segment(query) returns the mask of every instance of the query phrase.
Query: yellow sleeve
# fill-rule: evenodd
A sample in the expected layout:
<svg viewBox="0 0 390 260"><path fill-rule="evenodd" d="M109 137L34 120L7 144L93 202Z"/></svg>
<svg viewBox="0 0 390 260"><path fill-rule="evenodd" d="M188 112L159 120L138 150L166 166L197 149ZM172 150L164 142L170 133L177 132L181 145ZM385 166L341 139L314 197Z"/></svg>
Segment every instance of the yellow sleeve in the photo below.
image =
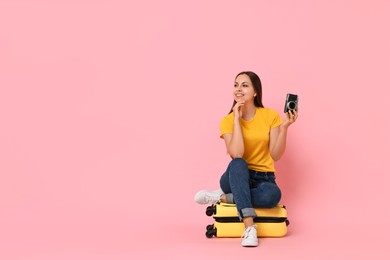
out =
<svg viewBox="0 0 390 260"><path fill-rule="evenodd" d="M221 120L220 125L220 138L223 138L223 135L229 133L233 133L233 117L231 112L230 114L226 116Z"/></svg>
<svg viewBox="0 0 390 260"><path fill-rule="evenodd" d="M280 116L277 111L273 110L270 110L271 113L269 113L270 117L271 127L272 128L276 127L282 124L283 122Z"/></svg>

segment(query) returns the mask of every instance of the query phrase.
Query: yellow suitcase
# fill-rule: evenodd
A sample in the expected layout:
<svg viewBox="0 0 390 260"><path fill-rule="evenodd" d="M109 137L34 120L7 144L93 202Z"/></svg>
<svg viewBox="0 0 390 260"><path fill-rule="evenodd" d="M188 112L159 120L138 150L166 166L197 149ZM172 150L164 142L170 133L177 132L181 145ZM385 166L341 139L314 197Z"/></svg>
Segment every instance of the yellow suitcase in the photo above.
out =
<svg viewBox="0 0 390 260"><path fill-rule="evenodd" d="M219 203L207 207L206 211L206 215L214 217L214 224L208 225L206 228L206 237L210 238L214 237L241 237L245 228L244 224L239 219L237 209L235 204ZM289 221L287 218L287 211L285 205L278 205L273 208L254 208L257 215L254 219L254 221L257 226L257 231L258 237L284 237L287 233L287 226L289 225Z"/></svg>

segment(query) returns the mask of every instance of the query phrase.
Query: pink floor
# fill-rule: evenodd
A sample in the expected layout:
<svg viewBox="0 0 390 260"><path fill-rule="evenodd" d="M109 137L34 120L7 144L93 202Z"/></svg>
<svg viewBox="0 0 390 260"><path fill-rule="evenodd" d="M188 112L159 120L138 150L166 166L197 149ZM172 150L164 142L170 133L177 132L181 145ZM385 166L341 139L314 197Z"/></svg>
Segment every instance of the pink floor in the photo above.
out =
<svg viewBox="0 0 390 260"><path fill-rule="evenodd" d="M112 212L99 213L90 208L84 209L78 208L79 212L68 212L60 211L53 213L30 212L29 218L14 216L6 230L2 230L3 239L0 246L0 259L11 260L81 259L85 260L94 259L111 259L115 260L128 259L235 259L243 257L257 257L271 259L352 259L390 259L390 249L388 245L388 234L389 226L384 226L386 221L374 223L364 218L360 220L352 218L352 214L338 220L336 215L324 216L324 211L313 212L303 212L301 208L289 207L289 218L291 222L287 236L282 238L261 238L259 248L241 248L240 238L205 238L205 226L212 223L212 218L205 215L204 211L205 207L191 202L191 194L187 192L188 203L168 206L155 206L156 212L160 212L159 217L152 214L142 217L132 216L128 213ZM309 211L311 205L305 205ZM178 215L174 212L179 210Z"/></svg>

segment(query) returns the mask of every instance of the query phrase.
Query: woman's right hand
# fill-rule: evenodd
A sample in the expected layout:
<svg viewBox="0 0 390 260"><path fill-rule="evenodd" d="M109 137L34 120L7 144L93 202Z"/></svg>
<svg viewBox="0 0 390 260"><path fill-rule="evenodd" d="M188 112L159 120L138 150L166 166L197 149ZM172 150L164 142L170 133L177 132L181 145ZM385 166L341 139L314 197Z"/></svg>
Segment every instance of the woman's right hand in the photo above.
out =
<svg viewBox="0 0 390 260"><path fill-rule="evenodd" d="M242 106L244 105L245 101L237 101L234 107L233 108L234 117L238 119L242 117Z"/></svg>

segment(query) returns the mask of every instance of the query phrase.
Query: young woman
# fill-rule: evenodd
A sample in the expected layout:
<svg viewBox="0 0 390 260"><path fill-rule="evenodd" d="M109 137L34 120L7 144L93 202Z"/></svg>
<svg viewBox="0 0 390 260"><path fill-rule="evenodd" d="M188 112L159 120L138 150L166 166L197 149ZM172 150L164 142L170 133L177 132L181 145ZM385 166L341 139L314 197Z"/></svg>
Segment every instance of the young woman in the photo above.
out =
<svg viewBox="0 0 390 260"><path fill-rule="evenodd" d="M257 231L253 219L256 215L254 208L271 208L276 206L281 198L281 192L275 181L275 171L274 162L280 159L285 151L287 132L290 125L295 122L298 116L296 111L290 111L286 113L286 117L283 121L277 112L269 108L265 108L262 103L262 88L260 79L253 71L243 71L236 76L233 91L234 102L230 113L221 120L220 127L220 137L224 139L227 150L232 159L228 166L226 172L220 177L220 184L221 190L212 191L202 190L195 195L195 202L202 204L208 204L220 202L235 203L241 220L245 225L245 230L243 235L242 246L258 246Z"/></svg>

